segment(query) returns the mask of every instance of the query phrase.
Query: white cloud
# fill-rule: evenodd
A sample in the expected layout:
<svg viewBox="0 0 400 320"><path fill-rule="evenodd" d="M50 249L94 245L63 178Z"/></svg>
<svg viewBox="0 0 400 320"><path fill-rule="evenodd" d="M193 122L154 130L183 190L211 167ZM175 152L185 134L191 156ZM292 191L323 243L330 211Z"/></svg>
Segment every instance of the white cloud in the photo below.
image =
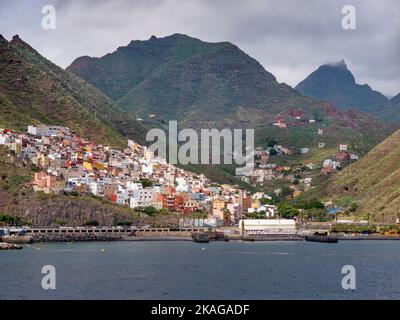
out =
<svg viewBox="0 0 400 320"><path fill-rule="evenodd" d="M372 87L388 95L396 95L400 90L400 2L396 0L351 0L357 11L357 30L342 30L341 25L341 8L349 1L337 0L252 0L248 1L230 0L49 0L19 0L0 3L0 29L7 38L17 33L44 55L62 67L66 67L76 58L83 55L100 56L113 51L118 47L127 45L131 40L146 40L153 34L159 37L177 33L183 33L208 41L231 41L260 62L281 81L294 86L322 63L338 60L344 58L360 83L368 82ZM41 29L41 7L45 4L54 4L57 10L57 28L54 32Z"/></svg>

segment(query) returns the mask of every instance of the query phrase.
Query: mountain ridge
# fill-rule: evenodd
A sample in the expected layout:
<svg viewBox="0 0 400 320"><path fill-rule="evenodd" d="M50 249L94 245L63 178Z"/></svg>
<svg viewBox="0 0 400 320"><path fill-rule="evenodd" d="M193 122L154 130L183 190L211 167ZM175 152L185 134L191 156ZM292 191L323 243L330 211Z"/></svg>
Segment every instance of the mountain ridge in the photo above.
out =
<svg viewBox="0 0 400 320"><path fill-rule="evenodd" d="M44 123L68 126L76 132L96 141L123 146L125 144L124 139L128 136L142 142L145 128L133 118L125 113L110 100L94 87L75 75L62 69L43 57L34 49L16 34L9 43L2 35L0 41L0 108L2 112L0 116L0 125L14 129L21 129L30 124Z"/></svg>
<svg viewBox="0 0 400 320"><path fill-rule="evenodd" d="M143 117L150 113L167 111L175 116L182 113L188 113L191 123L195 117L201 118L208 115L203 111L200 115L196 110L211 108L213 112L222 109L221 115L228 109L239 112L242 107L269 107L277 102L279 96L270 98L267 92L280 92L281 96L288 96L294 99L305 100L292 88L284 84L277 83L274 76L263 68L260 63L242 51L235 45L228 42L209 43L182 34L175 34L169 37L159 38L152 38L146 41L132 41L126 47L120 47L114 52L99 58L78 58L67 69L82 77L97 87L110 97L114 98L117 103L126 110L133 110ZM100 74L109 76L114 72L111 80L103 80L99 85ZM117 85L104 89L104 83L113 83L115 79ZM125 88L119 88L119 80L124 81ZM119 72L122 69L126 72L121 76ZM130 81L130 89L125 85ZM142 61L145 66L138 67ZM155 56L157 62L152 65ZM238 119L229 119L238 123ZM162 78L164 84L160 84ZM123 96L119 96L123 90ZM306 103L312 103L310 99ZM237 117L232 113L233 118Z"/></svg>
<svg viewBox="0 0 400 320"><path fill-rule="evenodd" d="M382 125L362 114L332 112L332 107L327 109L324 103L303 95L286 84L277 82L275 76L269 72L258 62L235 45L228 42L208 43L186 35L176 34L163 38L152 37L148 40L142 41L135 40L100 58L79 57L67 69L84 78L110 96L114 96L115 101L125 110L134 112L146 121L156 125L164 126L168 120L178 120L179 127L210 128L254 128L263 135L282 136L282 130L272 125L284 115L302 113L303 121L315 118L327 118L321 126L331 126L337 124L336 136L341 134L339 128L343 125L351 130L359 129L362 134L370 130L371 124L381 129ZM299 136L302 125L297 127L295 136ZM386 136L382 133L376 141L380 141ZM289 126L286 131L294 131L293 127ZM343 138L337 137L337 144ZM382 129L383 133L391 131Z"/></svg>
<svg viewBox="0 0 400 320"><path fill-rule="evenodd" d="M304 95L313 97L317 99L331 102L337 107L344 109L352 109L369 113L385 121L393 123L400 123L400 115L395 107L388 98L378 91L374 90L367 84L358 84L354 76L347 66L344 60L334 63L330 63L321 65L298 84L295 88Z"/></svg>

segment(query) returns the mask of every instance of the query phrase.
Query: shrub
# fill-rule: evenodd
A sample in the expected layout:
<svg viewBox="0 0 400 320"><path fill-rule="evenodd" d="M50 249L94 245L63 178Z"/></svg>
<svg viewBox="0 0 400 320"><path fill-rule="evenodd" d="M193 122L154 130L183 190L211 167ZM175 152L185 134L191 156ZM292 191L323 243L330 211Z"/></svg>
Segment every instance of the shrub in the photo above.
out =
<svg viewBox="0 0 400 320"><path fill-rule="evenodd" d="M0 214L0 225L19 226L27 223L23 220L19 217L17 217L5 214Z"/></svg>
<svg viewBox="0 0 400 320"><path fill-rule="evenodd" d="M118 226L131 226L132 224L132 222L126 221L120 221L115 224Z"/></svg>
<svg viewBox="0 0 400 320"><path fill-rule="evenodd" d="M153 182L151 180L147 179L144 179L140 180L141 185L142 183L143 188L149 188L153 186Z"/></svg>
<svg viewBox="0 0 400 320"><path fill-rule="evenodd" d="M376 231L376 226L366 225L362 225L344 224L334 224L331 229L332 232L336 232L353 233L375 233Z"/></svg>
<svg viewBox="0 0 400 320"><path fill-rule="evenodd" d="M156 210L155 208L151 206L148 206L144 208L143 212L150 216L154 216L157 212L157 208Z"/></svg>
<svg viewBox="0 0 400 320"><path fill-rule="evenodd" d="M278 206L278 215L282 218L289 219L294 218L294 217L299 215L299 211L294 207L286 203L280 203Z"/></svg>
<svg viewBox="0 0 400 320"><path fill-rule="evenodd" d="M96 220L90 220L86 222L85 221L84 226L99 226L99 222Z"/></svg>

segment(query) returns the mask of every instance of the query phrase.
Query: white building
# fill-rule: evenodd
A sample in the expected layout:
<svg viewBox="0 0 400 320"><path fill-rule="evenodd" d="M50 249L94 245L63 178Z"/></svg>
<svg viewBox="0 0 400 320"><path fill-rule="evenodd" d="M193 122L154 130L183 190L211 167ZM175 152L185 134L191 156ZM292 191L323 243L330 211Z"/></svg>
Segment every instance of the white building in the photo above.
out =
<svg viewBox="0 0 400 320"><path fill-rule="evenodd" d="M252 199L256 200L260 200L261 199L266 198L271 200L272 198L270 196L263 192L257 192L252 195Z"/></svg>
<svg viewBox="0 0 400 320"><path fill-rule="evenodd" d="M186 179L179 177L180 178L176 178L177 187L176 188L176 192L180 193L184 192L188 192L189 191L189 187L187 183Z"/></svg>
<svg viewBox="0 0 400 320"><path fill-rule="evenodd" d="M266 214L266 218L270 218L274 217L277 211L277 207L273 205L262 205L257 208L249 208L248 211L249 213L260 212L265 212Z"/></svg>
<svg viewBox="0 0 400 320"><path fill-rule="evenodd" d="M33 158L37 156L37 150L33 147L28 147L24 148L22 153L24 157Z"/></svg>
<svg viewBox="0 0 400 320"><path fill-rule="evenodd" d="M60 126L52 126L42 125L34 126L36 125L31 125L29 126L28 127L28 133L32 135L39 136L56 136L61 134L61 133L70 135L70 131L69 128Z"/></svg>
<svg viewBox="0 0 400 320"><path fill-rule="evenodd" d="M144 189L134 190L130 198L130 205L133 209L136 206L145 206L149 204L147 203L153 202L154 198L154 192L155 194L154 188L142 188Z"/></svg>
<svg viewBox="0 0 400 320"><path fill-rule="evenodd" d="M128 199L127 195L123 192L121 191L117 191L116 194L116 203L119 205L125 205L127 200L128 200Z"/></svg>
<svg viewBox="0 0 400 320"><path fill-rule="evenodd" d="M331 159L325 159L323 163L323 167L330 167L334 169L342 168L341 167L341 166L340 162L336 161L334 161Z"/></svg>
<svg viewBox="0 0 400 320"><path fill-rule="evenodd" d="M0 145L5 145L11 142L11 140L8 135L4 134L1 134L0 137Z"/></svg>
<svg viewBox="0 0 400 320"><path fill-rule="evenodd" d="M248 234L296 234L296 225L294 219L245 219L239 221L239 226L240 230Z"/></svg>
<svg viewBox="0 0 400 320"><path fill-rule="evenodd" d="M89 189L92 194L97 196L98 194L103 192L103 189L101 185L100 185L96 182L91 182L89 185Z"/></svg>
<svg viewBox="0 0 400 320"><path fill-rule="evenodd" d="M135 191L141 189L143 189L143 187L141 183L134 182L130 181L126 181L126 189L130 191Z"/></svg>
<svg viewBox="0 0 400 320"><path fill-rule="evenodd" d="M357 155L355 154L350 154L350 159L353 160L357 161L359 159Z"/></svg>
<svg viewBox="0 0 400 320"><path fill-rule="evenodd" d="M141 169L142 173L151 175L152 173L153 175L153 166L150 164L145 163L144 165L143 163Z"/></svg>

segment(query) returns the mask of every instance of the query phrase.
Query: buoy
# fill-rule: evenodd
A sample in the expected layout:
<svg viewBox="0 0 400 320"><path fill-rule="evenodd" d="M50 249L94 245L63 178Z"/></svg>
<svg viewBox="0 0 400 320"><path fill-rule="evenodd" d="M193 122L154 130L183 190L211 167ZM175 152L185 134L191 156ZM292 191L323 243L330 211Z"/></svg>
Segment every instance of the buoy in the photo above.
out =
<svg viewBox="0 0 400 320"><path fill-rule="evenodd" d="M105 250L106 249L101 249L101 252L104 252Z"/></svg>

